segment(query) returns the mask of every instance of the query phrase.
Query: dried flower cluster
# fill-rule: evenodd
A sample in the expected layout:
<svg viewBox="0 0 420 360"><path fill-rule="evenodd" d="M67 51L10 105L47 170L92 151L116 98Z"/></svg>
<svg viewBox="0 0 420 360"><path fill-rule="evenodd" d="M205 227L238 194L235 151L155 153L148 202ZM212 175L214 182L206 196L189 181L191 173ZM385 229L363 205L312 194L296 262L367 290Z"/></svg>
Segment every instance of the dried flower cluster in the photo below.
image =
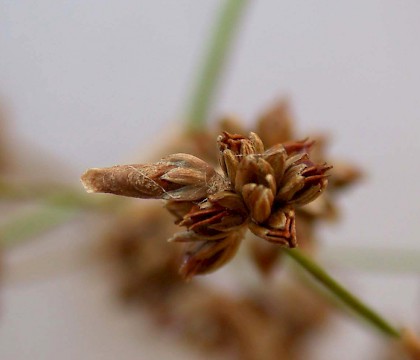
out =
<svg viewBox="0 0 420 360"><path fill-rule="evenodd" d="M145 165L125 165L99 169L90 169L82 177L83 183L88 192L103 192L126 196L167 200L167 209L175 215L177 224L188 229L174 235L170 241L187 243L184 259L180 269L181 274L188 279L195 275L207 273L219 268L234 256L247 228L257 236L270 242L289 247L296 247L295 207L304 205L316 199L326 187L327 183L326 171L331 168L324 164L315 164L310 160L308 152L313 143L308 141L288 142L276 145L266 150L261 140L256 134L251 132L248 137L225 132L218 137L219 161L223 174L219 174L212 166L200 159L188 154L174 154L164 158L157 163Z"/></svg>
<svg viewBox="0 0 420 360"><path fill-rule="evenodd" d="M176 334L193 345L206 351L206 356L215 352L233 359L263 360L282 359L295 360L307 358L307 342L325 322L328 308L316 293L296 281L284 283L273 277L267 280L264 287L233 296L222 293L195 281L187 285L178 277L180 247L168 247L165 240L173 234L175 228L167 214L162 213L159 206L147 206L143 203L123 215L106 232L108 253L107 264L110 259L115 266L113 273L122 288L124 298L140 303L162 325L176 330ZM351 183L348 175L357 171L347 171L342 175L336 171L352 167L340 166L330 170L329 184L324 194L308 205L296 208L297 237L306 249L314 244L315 225L322 218L328 217L334 204L325 197L334 187L337 178L343 178L342 183ZM209 131L177 138L165 153L184 152L197 154L215 167L219 160L214 148L214 140L219 132L245 133L246 129L231 118L224 118L216 132ZM271 147L278 143L284 143L296 136L292 130L293 124L286 103L282 102L262 116L257 125L258 132L267 146ZM262 241L251 232L247 232L246 239L254 262L264 275L272 272L283 247L267 241ZM189 203L168 201L167 206L182 222L184 213L190 210ZM317 141L311 148L311 158L317 157L317 161L322 163L324 159L319 148L324 142Z"/></svg>

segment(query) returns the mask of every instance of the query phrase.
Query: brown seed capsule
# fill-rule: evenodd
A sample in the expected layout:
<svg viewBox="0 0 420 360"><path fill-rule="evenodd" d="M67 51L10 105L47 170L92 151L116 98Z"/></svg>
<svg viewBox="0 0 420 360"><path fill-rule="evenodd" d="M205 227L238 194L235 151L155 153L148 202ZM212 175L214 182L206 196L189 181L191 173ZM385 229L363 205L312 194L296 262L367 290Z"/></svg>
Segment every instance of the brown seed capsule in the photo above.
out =
<svg viewBox="0 0 420 360"><path fill-rule="evenodd" d="M262 185L257 185L254 183L243 185L242 194L244 201L248 208L250 212L251 218L257 223L261 223L265 221L270 216L271 212L272 205L274 200L274 195L272 191L266 187Z"/></svg>
<svg viewBox="0 0 420 360"><path fill-rule="evenodd" d="M270 215L276 191L276 186L274 170L269 163L262 158L256 155L247 155L239 164L236 175L235 188L236 192L241 195L246 205L250 212L251 218L258 223L264 222Z"/></svg>
<svg viewBox="0 0 420 360"><path fill-rule="evenodd" d="M281 182L280 191L277 193L276 200L283 203L299 205L304 205L316 199L326 187L328 182L326 172L332 167L324 165L315 165L309 158L307 154L303 153L289 157L286 162L286 170Z"/></svg>
<svg viewBox="0 0 420 360"><path fill-rule="evenodd" d="M101 192L138 198L169 199L180 201L187 201L200 200L219 189L224 187L224 180L213 168L205 162L189 154L175 154L169 156L154 164L138 165L126 165L116 166L109 168L94 168L87 171L82 177L82 182L88 192Z"/></svg>
<svg viewBox="0 0 420 360"><path fill-rule="evenodd" d="M244 230L227 233L226 237L218 241L209 241L193 242L188 245L179 271L185 280L189 280L194 276L211 272L216 270L231 260L236 253L243 237Z"/></svg>
<svg viewBox="0 0 420 360"><path fill-rule="evenodd" d="M235 189L237 193L241 193L243 186L247 184L252 183L259 185L263 185L275 194L276 190L275 176L274 171L270 164L262 158L255 155L250 155L244 157L237 169L235 184Z"/></svg>
<svg viewBox="0 0 420 360"><path fill-rule="evenodd" d="M241 135L226 133L228 132L223 132L223 134L218 137L219 157L219 162L222 169L228 177L233 188L235 186L236 172L236 168L245 156L253 154L262 154L264 151L264 147L262 141L256 134L251 132L247 138Z"/></svg>
<svg viewBox="0 0 420 360"><path fill-rule="evenodd" d="M236 156L243 156L253 154L262 154L264 151L264 146L261 140L256 133L250 132L248 138L238 134L231 134L227 132L223 132L223 134L219 136L217 140L220 152L222 152L227 149L231 150Z"/></svg>
<svg viewBox="0 0 420 360"><path fill-rule="evenodd" d="M286 167L286 161L288 156L286 151L282 144L278 144L265 151L263 158L266 162L270 164L273 170L274 175L277 187L279 187L285 171Z"/></svg>
<svg viewBox="0 0 420 360"><path fill-rule="evenodd" d="M278 210L272 214L268 220L266 225L257 224L254 222L250 222L248 226L251 231L256 235L268 241L288 247L296 247L297 243L296 241L295 218L295 214L294 210L290 208Z"/></svg>
<svg viewBox="0 0 420 360"><path fill-rule="evenodd" d="M198 205L193 205L188 213L184 215L182 220L178 224L185 227L190 231L195 233L195 237L190 234L181 235L181 240L179 235L171 241L187 241L187 237L192 239L188 241L204 240L218 240L225 237L227 232L235 231L241 228L244 224L248 216L246 209L240 197L236 194L225 191L225 192L218 193Z"/></svg>

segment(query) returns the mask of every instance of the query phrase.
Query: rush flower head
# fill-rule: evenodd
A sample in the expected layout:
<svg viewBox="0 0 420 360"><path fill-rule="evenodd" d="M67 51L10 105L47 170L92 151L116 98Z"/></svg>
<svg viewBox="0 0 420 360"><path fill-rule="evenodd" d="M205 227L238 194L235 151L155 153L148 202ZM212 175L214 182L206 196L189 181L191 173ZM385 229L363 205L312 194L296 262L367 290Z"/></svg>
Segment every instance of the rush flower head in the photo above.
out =
<svg viewBox="0 0 420 360"><path fill-rule="evenodd" d="M234 256L242 240L247 229L264 240L287 247L297 247L295 223L295 207L307 204L317 198L327 186L327 171L332 167L312 162L308 154L313 143L307 140L277 144L266 150L260 138L254 132L246 136L224 132L218 138L219 158L222 174L218 173L211 165L189 154L176 154L168 156L153 164L139 165L124 165L101 169L90 169L81 177L87 192L103 192L132 197L160 199L166 200L166 207L175 217L178 225L187 229L175 234L169 241L187 243L183 261L180 270L181 275L188 279L195 275L207 273L218 269Z"/></svg>

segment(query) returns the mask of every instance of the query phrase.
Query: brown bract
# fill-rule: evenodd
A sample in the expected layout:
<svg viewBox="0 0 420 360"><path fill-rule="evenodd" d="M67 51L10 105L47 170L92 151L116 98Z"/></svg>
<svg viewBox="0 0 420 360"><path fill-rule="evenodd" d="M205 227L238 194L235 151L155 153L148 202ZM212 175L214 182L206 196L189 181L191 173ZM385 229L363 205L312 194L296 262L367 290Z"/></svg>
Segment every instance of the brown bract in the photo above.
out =
<svg viewBox="0 0 420 360"><path fill-rule="evenodd" d="M176 154L166 157L154 164L138 165L124 165L101 169L90 169L82 177L82 181L88 192L103 192L133 197L161 199L167 200L167 209L175 215L177 224L187 229L176 234L169 241L187 243L184 257L180 270L181 274L188 279L195 275L207 273L216 270L230 260L235 254L247 228L260 238L287 247L295 247L297 243L295 225L295 207L307 204L317 198L327 186L327 178L326 171L331 168L323 164L316 164L311 161L308 155L312 142L306 140L277 144L266 150L259 136L252 132L246 137L242 135L224 132L218 137L219 159L223 174L217 173L213 166L189 154Z"/></svg>

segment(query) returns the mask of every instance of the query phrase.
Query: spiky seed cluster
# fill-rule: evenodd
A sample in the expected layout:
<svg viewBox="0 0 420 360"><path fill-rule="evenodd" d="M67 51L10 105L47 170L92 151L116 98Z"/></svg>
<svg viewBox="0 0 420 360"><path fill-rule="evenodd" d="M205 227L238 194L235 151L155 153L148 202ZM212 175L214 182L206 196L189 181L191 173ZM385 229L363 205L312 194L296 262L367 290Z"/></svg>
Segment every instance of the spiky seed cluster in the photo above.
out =
<svg viewBox="0 0 420 360"><path fill-rule="evenodd" d="M185 154L173 154L154 164L144 165L125 165L102 169L90 169L82 177L82 181L88 192L103 192L132 197L162 199L167 200L166 207L176 218L176 223L187 230L175 234L169 241L187 243L184 258L179 272L186 278L216 270L231 259L235 254L247 228L259 237L273 243L288 247L296 247L295 212L293 207L304 205L315 199L325 188L327 184L326 172L330 166L313 164L307 153L313 144L307 140L275 145L266 151L260 138L254 133L250 133L248 137L225 132L218 137L219 161L224 175L218 174L211 165L191 155Z"/></svg>

